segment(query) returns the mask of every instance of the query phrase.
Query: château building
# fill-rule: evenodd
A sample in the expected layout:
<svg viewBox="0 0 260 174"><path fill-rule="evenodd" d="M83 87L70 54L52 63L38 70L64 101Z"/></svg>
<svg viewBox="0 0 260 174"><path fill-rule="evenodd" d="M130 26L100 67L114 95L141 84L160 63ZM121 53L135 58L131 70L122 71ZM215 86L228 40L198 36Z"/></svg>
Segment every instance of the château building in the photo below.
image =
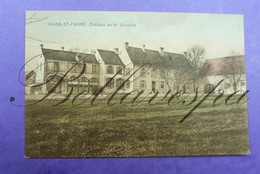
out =
<svg viewBox="0 0 260 174"><path fill-rule="evenodd" d="M126 41L123 49L115 48L111 50L98 49L90 53L86 53L74 51L66 51L63 46L61 49L49 49L41 45L42 56L43 60L36 72L36 84L47 82L47 83L38 87L33 90L35 94L46 93L52 90L56 83L63 78L60 84L55 89L54 93L66 95L70 92L74 95L81 93L92 95L103 86L107 85L102 92L102 94L108 94L113 92L120 87L119 93L137 93L141 91L145 93L158 93L162 95L166 94L170 89L172 93L179 91L182 93L189 93L193 92L193 88L190 75L192 67L184 55L165 51L162 47L157 50L147 49L144 44L142 47L136 47L130 46ZM225 83L221 84L215 91L215 93L223 90L227 93L232 93L234 89L244 91L246 90L245 69L245 65L244 56L237 56L236 59L229 57L214 59L207 59L201 72L201 78L198 86L201 93L208 91L221 80L225 78ZM30 90L25 90L30 92L26 94L31 94ZM40 83L37 79L42 79Z"/></svg>

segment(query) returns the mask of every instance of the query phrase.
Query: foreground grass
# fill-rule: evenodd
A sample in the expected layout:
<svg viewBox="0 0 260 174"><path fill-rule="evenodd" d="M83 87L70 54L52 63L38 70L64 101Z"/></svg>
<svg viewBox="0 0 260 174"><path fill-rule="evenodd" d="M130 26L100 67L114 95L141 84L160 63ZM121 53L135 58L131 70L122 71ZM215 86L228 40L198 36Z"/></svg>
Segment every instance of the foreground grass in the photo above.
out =
<svg viewBox="0 0 260 174"><path fill-rule="evenodd" d="M71 100L59 106L53 106L46 100L35 105L26 107L25 112L25 151L26 157L39 158L70 157L126 157L149 156L172 156L205 155L244 154L249 153L248 134L247 111L246 104L239 106L235 105L227 106L223 103L218 106L212 106L212 96L195 110L190 117L181 124L179 122L191 109L197 102L189 106L185 106L177 101L172 102L172 107L165 103L157 104L152 106L148 105L146 100L135 106L130 104L124 105L116 104L110 107L104 102L96 106L92 106L87 102L81 105L71 105ZM33 101L26 100L26 104L32 103Z"/></svg>

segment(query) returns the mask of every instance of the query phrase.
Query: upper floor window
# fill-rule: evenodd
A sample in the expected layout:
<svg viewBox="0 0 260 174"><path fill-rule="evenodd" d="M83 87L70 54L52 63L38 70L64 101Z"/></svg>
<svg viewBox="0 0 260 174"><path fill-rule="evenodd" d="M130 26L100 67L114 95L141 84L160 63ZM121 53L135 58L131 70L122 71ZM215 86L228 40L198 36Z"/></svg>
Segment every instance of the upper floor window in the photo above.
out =
<svg viewBox="0 0 260 174"><path fill-rule="evenodd" d="M146 76L146 72L145 68L141 68L140 72L140 76L145 77Z"/></svg>
<svg viewBox="0 0 260 174"><path fill-rule="evenodd" d="M108 66L107 69L107 74L113 74L114 73L114 69L113 66Z"/></svg>
<svg viewBox="0 0 260 174"><path fill-rule="evenodd" d="M152 77L156 77L157 76L157 72L155 68L153 68L151 74Z"/></svg>
<svg viewBox="0 0 260 174"><path fill-rule="evenodd" d="M165 86L164 82L161 82L161 87L163 90Z"/></svg>
<svg viewBox="0 0 260 174"><path fill-rule="evenodd" d="M59 62L54 62L54 71L58 72L59 70Z"/></svg>
<svg viewBox="0 0 260 174"><path fill-rule="evenodd" d="M118 67L116 68L116 72L119 72L118 74L123 74L123 70L122 70L122 67ZM121 71L120 70L121 70ZM120 72L119 71L120 71Z"/></svg>
<svg viewBox="0 0 260 174"><path fill-rule="evenodd" d="M130 68L126 68L126 75L130 75L130 70L131 72Z"/></svg>
<svg viewBox="0 0 260 174"><path fill-rule="evenodd" d="M72 63L72 66L70 67L73 67L71 71L71 72L76 73L80 73L83 69L83 64ZM86 73L86 70L85 71Z"/></svg>
<svg viewBox="0 0 260 174"><path fill-rule="evenodd" d="M92 65L92 73L95 74L97 73L97 65Z"/></svg>
<svg viewBox="0 0 260 174"><path fill-rule="evenodd" d="M71 67L71 69L72 67L71 72L75 73L76 71L76 63L72 63Z"/></svg>
<svg viewBox="0 0 260 174"><path fill-rule="evenodd" d="M122 78L118 78L116 81L116 87L118 87L123 83L123 79Z"/></svg>
<svg viewBox="0 0 260 174"><path fill-rule="evenodd" d="M50 71L54 71L54 63L52 62L48 62L47 66L47 70Z"/></svg>
<svg viewBox="0 0 260 174"><path fill-rule="evenodd" d="M146 83L145 80L141 80L140 83L140 88L145 88L146 87Z"/></svg>
<svg viewBox="0 0 260 174"><path fill-rule="evenodd" d="M87 73L87 64L85 64L85 73ZM83 69L84 65L84 63L82 66Z"/></svg>

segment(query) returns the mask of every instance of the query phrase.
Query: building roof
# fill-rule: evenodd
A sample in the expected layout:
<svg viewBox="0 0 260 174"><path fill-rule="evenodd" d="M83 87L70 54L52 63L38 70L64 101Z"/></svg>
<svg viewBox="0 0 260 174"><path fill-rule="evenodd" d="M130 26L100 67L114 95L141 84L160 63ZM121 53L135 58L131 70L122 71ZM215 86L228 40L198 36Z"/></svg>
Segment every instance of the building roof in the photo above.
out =
<svg viewBox="0 0 260 174"><path fill-rule="evenodd" d="M174 68L180 67L185 67L190 66L190 64L186 58L183 55L169 52L164 52L163 55L160 55L159 51L147 49L146 48L144 52L142 48L130 47L128 47L126 50L133 64L138 65L149 63L153 66L169 67Z"/></svg>
<svg viewBox="0 0 260 174"><path fill-rule="evenodd" d="M211 59L207 59L202 69L201 74L204 75L222 75L230 73L245 73L245 57L244 55L240 55L238 56L232 56L219 58Z"/></svg>
<svg viewBox="0 0 260 174"><path fill-rule="evenodd" d="M191 64L190 63L186 58L185 56L180 54L168 52L164 52L164 57L165 65L169 67L178 68L191 68Z"/></svg>
<svg viewBox="0 0 260 174"><path fill-rule="evenodd" d="M49 60L53 60L66 61L76 62L76 58L75 60L76 55L77 55L81 58L87 63L98 63L98 61L96 59L95 55L91 54L68 51L59 50L49 49L42 48L42 52L44 57Z"/></svg>
<svg viewBox="0 0 260 174"><path fill-rule="evenodd" d="M105 64L117 65L121 65L124 66L123 62L122 61L118 54L117 55L114 51L104 50L98 49L98 51Z"/></svg>

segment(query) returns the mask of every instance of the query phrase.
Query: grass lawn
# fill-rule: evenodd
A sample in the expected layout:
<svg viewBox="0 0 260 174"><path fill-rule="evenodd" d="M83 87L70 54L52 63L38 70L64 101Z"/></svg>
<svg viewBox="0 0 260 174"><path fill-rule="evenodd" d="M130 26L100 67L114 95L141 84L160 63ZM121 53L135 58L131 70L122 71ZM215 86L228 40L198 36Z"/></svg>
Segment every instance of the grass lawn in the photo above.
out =
<svg viewBox="0 0 260 174"><path fill-rule="evenodd" d="M25 107L25 153L26 157L37 158L78 157L127 157L150 156L180 156L213 155L242 154L249 154L247 111L247 104L226 106L223 102L220 106L213 106L212 102L215 96L211 96L201 105L182 123L178 123L194 106L198 101L189 106L185 106L176 99L173 100L171 107L167 102L156 104L151 106L147 104L147 99L135 106L128 104L124 105L116 104L110 107L104 102L96 106L91 106L89 102L79 105L72 105L70 100L59 106L51 106L47 99L35 105ZM26 104L32 103L32 100L26 100ZM119 98L115 98L115 102ZM51 102L59 102L55 100Z"/></svg>

